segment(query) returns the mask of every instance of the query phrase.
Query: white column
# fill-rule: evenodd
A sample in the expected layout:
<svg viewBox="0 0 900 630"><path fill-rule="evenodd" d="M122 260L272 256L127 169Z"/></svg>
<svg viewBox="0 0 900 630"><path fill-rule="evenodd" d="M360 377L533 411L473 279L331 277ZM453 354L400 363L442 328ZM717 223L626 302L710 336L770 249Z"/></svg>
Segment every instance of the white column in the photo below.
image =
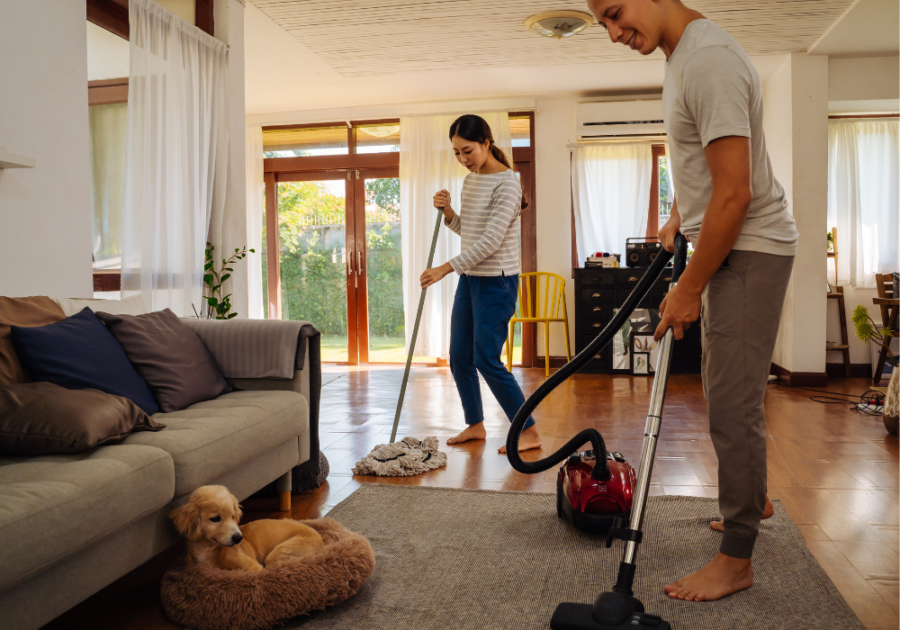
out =
<svg viewBox="0 0 900 630"><path fill-rule="evenodd" d="M786 298L773 362L794 373L825 373L826 305L826 282L825 245L827 201L828 58L823 56L809 56L804 53L791 53L765 83L764 90L765 133L769 154L776 177L784 188L800 235L793 273Z"/></svg>
<svg viewBox="0 0 900 630"><path fill-rule="evenodd" d="M245 161L244 13L245 9L240 0L216 0L214 7L215 37L229 45L228 61L229 137L229 160L225 208L220 234L213 234L216 251L221 254L218 259L225 257L236 248L248 245L249 239L247 227ZM226 284L223 294L232 293L233 312L237 312L239 317L247 318L249 307L248 266L245 260L238 263L231 278Z"/></svg>

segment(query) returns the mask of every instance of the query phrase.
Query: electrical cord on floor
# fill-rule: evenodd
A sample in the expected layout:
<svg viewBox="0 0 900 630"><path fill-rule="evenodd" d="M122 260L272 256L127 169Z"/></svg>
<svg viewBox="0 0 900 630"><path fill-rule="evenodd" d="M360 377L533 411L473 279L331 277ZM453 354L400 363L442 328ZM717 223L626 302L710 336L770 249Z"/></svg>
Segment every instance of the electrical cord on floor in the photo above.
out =
<svg viewBox="0 0 900 630"><path fill-rule="evenodd" d="M868 390L861 395L799 387L795 387L776 382L780 386L791 389L815 392L821 395L808 397L812 401L824 404L844 404L851 403L850 409L871 416L881 416L885 399L884 393L876 390Z"/></svg>

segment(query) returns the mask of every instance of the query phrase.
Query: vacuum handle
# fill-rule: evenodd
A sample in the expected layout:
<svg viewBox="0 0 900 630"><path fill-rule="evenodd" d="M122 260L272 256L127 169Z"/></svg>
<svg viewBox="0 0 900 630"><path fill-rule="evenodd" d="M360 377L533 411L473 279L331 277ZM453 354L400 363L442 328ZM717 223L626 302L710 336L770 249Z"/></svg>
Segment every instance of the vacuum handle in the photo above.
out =
<svg viewBox="0 0 900 630"><path fill-rule="evenodd" d="M676 283L684 271L687 264L687 259L688 243L686 237L680 232L675 234L674 244L675 248L674 259L674 268L672 276L672 283Z"/></svg>

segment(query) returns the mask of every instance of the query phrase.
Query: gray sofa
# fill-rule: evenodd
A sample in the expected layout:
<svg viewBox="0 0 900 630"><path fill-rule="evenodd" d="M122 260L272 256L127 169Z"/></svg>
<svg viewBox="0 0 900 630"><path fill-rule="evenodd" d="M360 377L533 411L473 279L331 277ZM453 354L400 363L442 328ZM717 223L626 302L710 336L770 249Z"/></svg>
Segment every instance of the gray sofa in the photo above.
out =
<svg viewBox="0 0 900 630"><path fill-rule="evenodd" d="M153 416L168 427L159 432L135 432L122 441L75 455L0 458L0 627L21 630L36 629L176 543L180 539L165 514L199 485L224 484L241 500L275 482L278 492L290 492L293 478L295 490L315 488L319 473L318 410L321 376L319 337L317 332L298 345L303 370L295 370L293 378L229 379L237 390L176 412Z"/></svg>

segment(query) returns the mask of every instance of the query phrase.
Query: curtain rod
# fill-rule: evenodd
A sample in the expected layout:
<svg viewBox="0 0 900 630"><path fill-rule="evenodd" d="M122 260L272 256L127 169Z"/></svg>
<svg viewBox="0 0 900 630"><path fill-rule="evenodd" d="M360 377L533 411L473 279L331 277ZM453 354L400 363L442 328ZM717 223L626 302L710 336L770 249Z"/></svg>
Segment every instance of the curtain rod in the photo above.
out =
<svg viewBox="0 0 900 630"><path fill-rule="evenodd" d="M586 146L598 144L622 144L626 143L631 144L648 143L650 144L667 143L667 136L663 135L661 136L627 136L604 138L600 138L571 143L567 143L567 147L571 149L581 146Z"/></svg>

